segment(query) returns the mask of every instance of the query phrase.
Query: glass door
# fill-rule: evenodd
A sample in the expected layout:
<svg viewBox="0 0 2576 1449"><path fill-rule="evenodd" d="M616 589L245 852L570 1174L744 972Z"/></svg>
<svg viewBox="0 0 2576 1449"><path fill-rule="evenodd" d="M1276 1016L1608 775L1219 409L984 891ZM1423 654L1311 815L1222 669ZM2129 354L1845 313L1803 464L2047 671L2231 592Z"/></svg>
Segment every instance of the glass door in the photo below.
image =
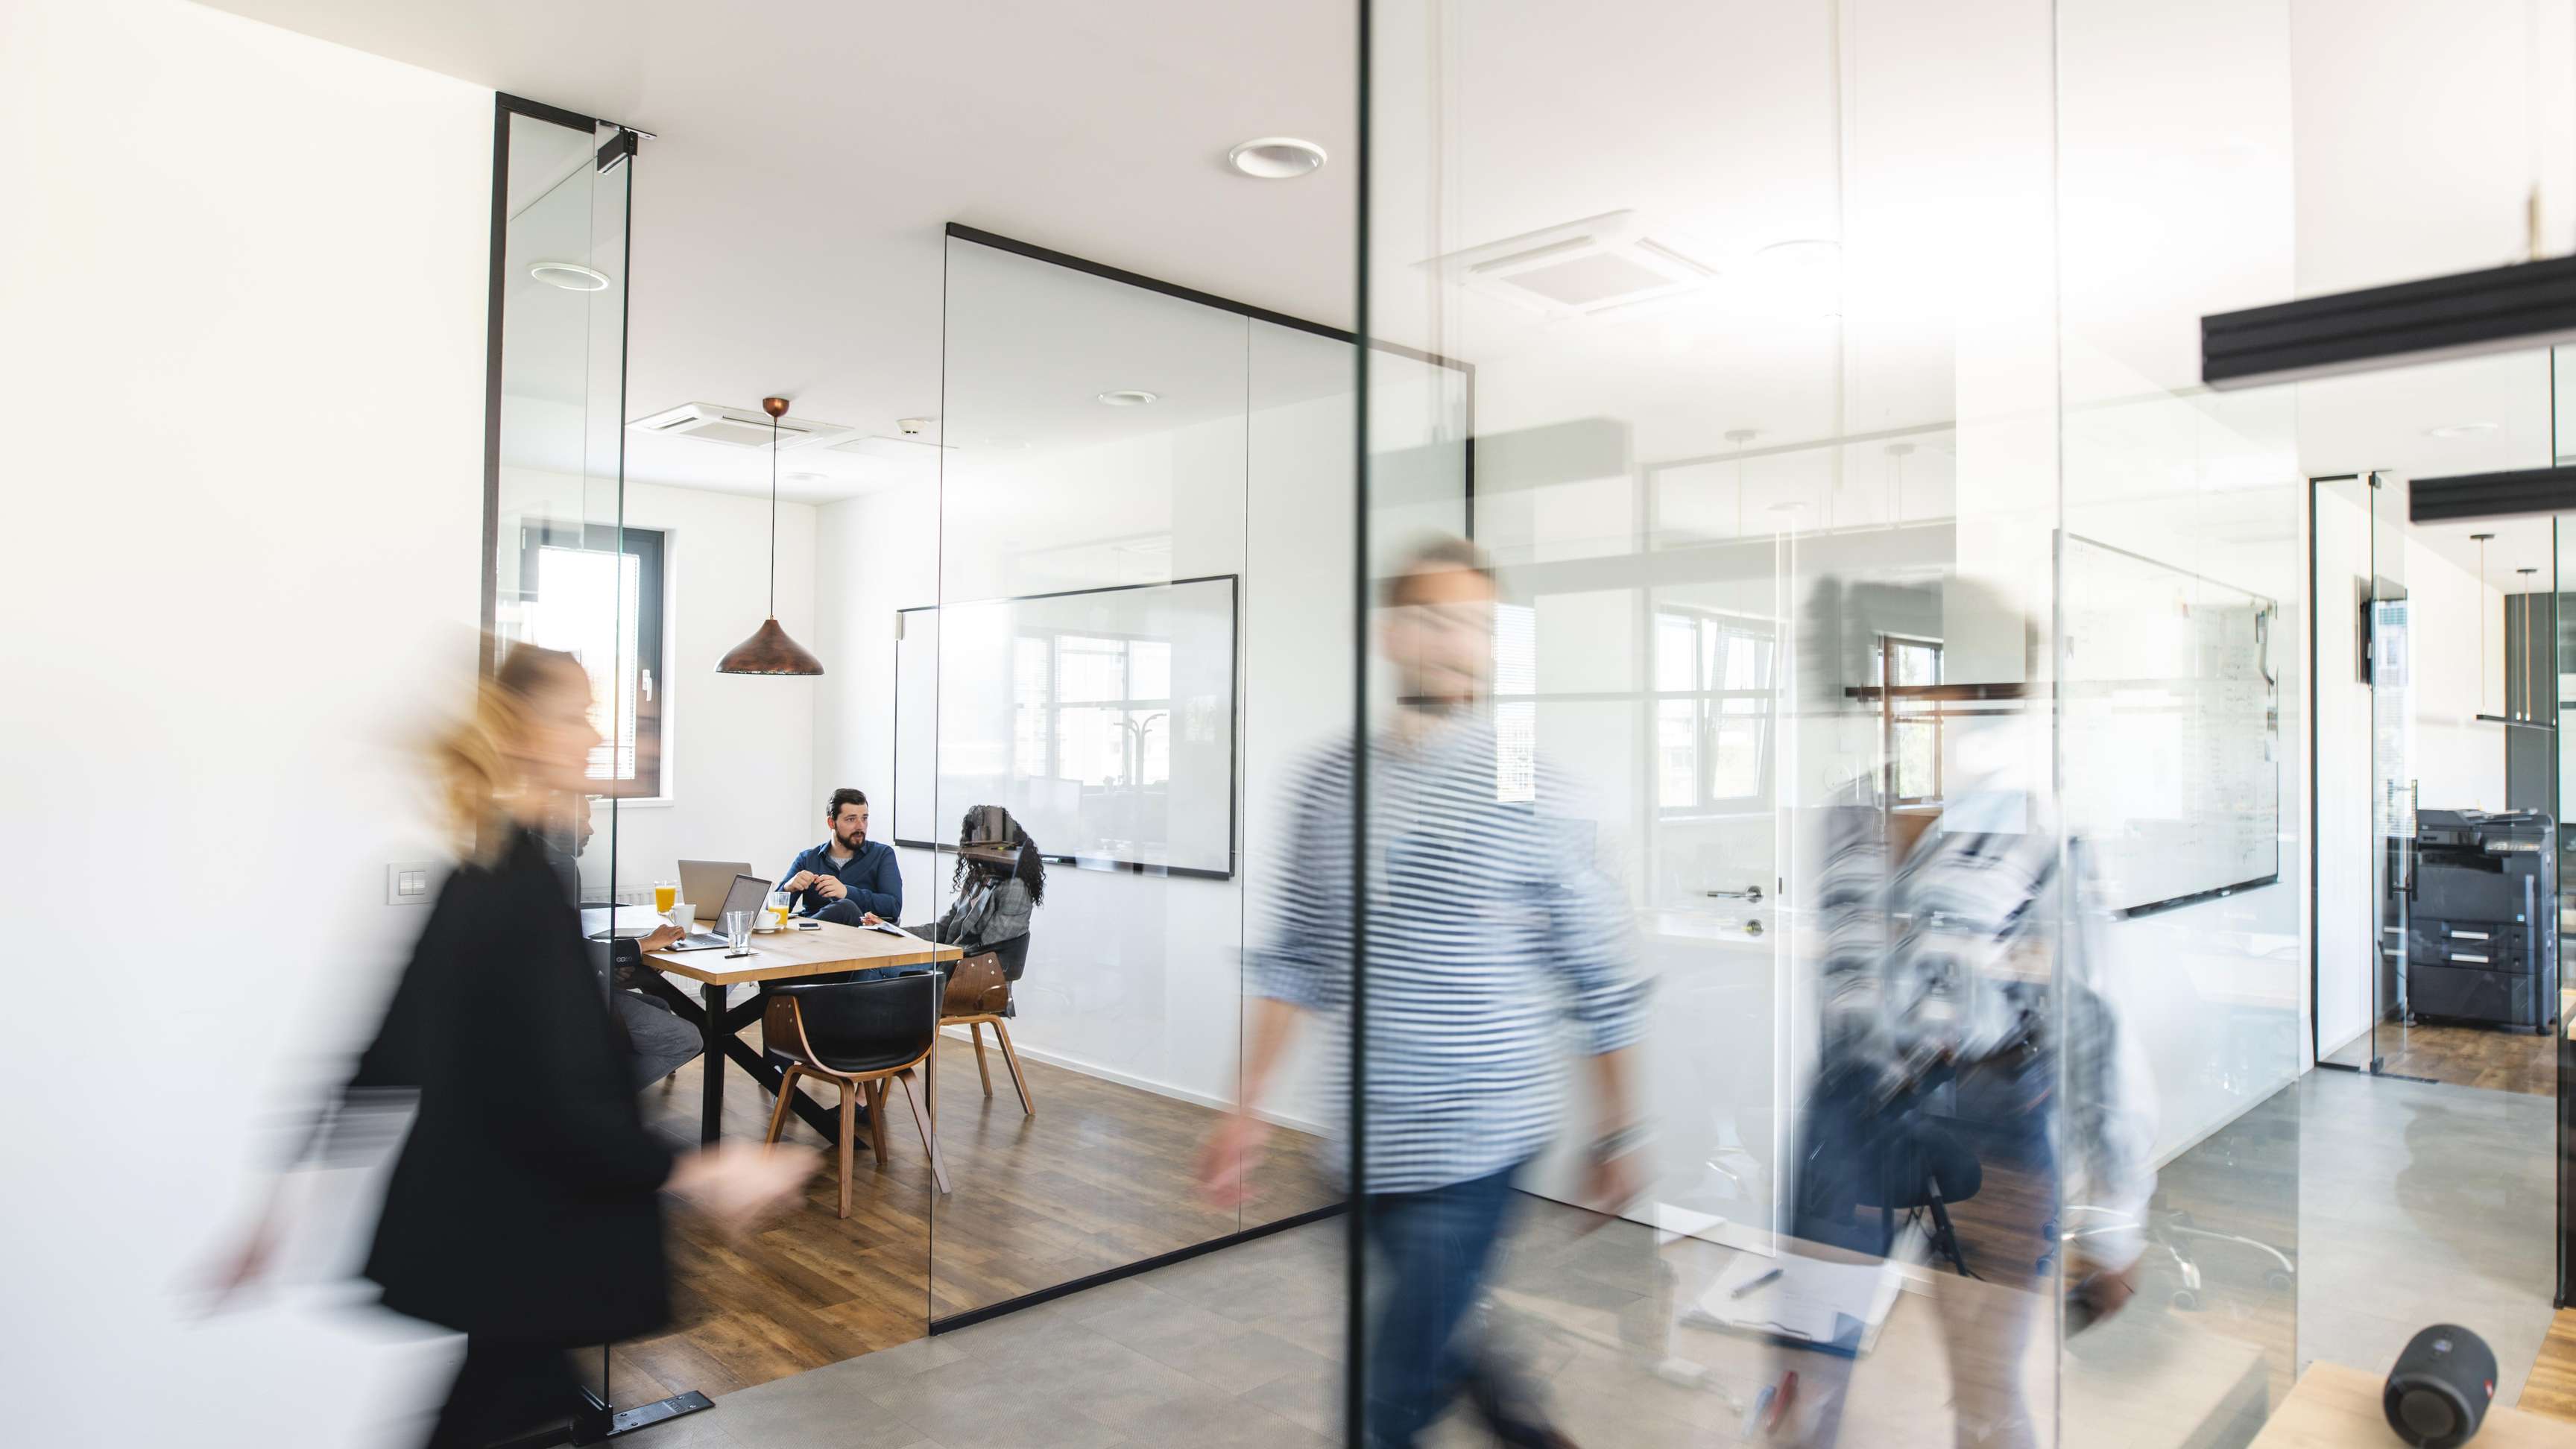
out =
<svg viewBox="0 0 2576 1449"><path fill-rule="evenodd" d="M623 433L630 191L637 135L610 124L503 96L493 246L483 617L489 668L524 644L573 654L592 681L593 724L604 739L591 758L588 791L551 802L544 841L581 910L605 991L621 1014L638 992L612 968L609 936L643 934L650 890L619 855L620 801L660 793L659 722L661 554L658 535L635 537L624 528ZM708 1406L706 1398L686 1384L663 1384L612 1343L575 1355L586 1397L574 1410L577 1442Z"/></svg>
<svg viewBox="0 0 2576 1449"><path fill-rule="evenodd" d="M2370 786L2374 846L2370 857L2375 951L2369 983L2368 1068L2377 1071L2386 1058L2383 1030L2405 1016L2416 811L2419 789L2414 762L2412 678L2413 652L2405 558L2408 489L2404 478L2384 472L2368 474L2371 509L2372 571L2368 637L2371 716Z"/></svg>
<svg viewBox="0 0 2576 1449"><path fill-rule="evenodd" d="M2413 743L2413 649L2406 571L2406 483L2394 474L2375 471L2313 480L2312 567L2315 596L2315 831L2335 860L2347 859L2331 842L2367 841L2361 869L2322 869L2317 876L2314 1047L2320 1065L2376 1072L2386 1055L2380 1029L2404 1010L2417 783Z"/></svg>

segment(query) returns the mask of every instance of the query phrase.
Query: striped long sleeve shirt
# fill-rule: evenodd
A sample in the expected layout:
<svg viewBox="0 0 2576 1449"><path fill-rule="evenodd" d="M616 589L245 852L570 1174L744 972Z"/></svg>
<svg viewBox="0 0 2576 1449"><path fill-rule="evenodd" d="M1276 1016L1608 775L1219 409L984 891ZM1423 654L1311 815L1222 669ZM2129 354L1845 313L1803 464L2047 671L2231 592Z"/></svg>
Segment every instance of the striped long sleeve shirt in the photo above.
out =
<svg viewBox="0 0 2576 1449"><path fill-rule="evenodd" d="M1366 1191L1415 1192L1488 1175L1536 1155L1551 1136L1558 1107L1551 1090L1570 1021L1573 1050L1596 1055L1632 1045L1642 1033L1642 981L1632 972L1631 921L1621 889L1595 859L1591 822L1567 815L1565 781L1541 760L1532 803L1498 800L1496 735L1487 719L1448 720L1409 742L1381 736L1369 746L1366 908L1353 911L1352 748L1326 750L1299 777L1288 848L1302 887L1284 894L1247 966L1251 992L1300 1005L1330 1022L1334 1100L1344 1102L1355 923L1366 920Z"/></svg>

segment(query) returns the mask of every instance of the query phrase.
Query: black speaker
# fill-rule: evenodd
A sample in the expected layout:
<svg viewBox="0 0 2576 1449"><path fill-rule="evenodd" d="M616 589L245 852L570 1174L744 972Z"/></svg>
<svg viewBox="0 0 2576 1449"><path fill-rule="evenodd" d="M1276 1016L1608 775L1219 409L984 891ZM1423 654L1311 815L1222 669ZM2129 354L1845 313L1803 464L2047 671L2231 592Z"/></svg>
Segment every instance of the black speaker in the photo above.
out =
<svg viewBox="0 0 2576 1449"><path fill-rule="evenodd" d="M2459 1325L2437 1324L2419 1331L2399 1356L2384 1388L2383 1407L2387 1420L2405 1443L2424 1449L2451 1449L2468 1441L2478 1430L2494 1394L2497 1365L2492 1349L2475 1334Z"/></svg>

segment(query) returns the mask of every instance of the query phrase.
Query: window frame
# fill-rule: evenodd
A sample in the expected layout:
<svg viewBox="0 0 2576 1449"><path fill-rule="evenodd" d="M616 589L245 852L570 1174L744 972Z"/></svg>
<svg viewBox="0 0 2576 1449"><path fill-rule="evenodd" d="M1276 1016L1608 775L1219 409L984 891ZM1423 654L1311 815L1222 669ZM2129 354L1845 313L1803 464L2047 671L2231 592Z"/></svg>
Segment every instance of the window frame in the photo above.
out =
<svg viewBox="0 0 2576 1449"><path fill-rule="evenodd" d="M1649 679L1661 683L1660 631L1665 619L1687 620L1692 628L1691 672L1696 687L1681 690L1647 689L1652 786L1658 819L1669 820L1732 816L1769 810L1776 795L1777 727L1780 631L1773 620L1683 603L1653 600L1650 604L1650 640ZM1662 791L1661 730L1662 708L1667 701L1692 701L1695 754L1692 801L1666 804ZM1717 792L1717 741L1723 721L1753 721L1761 734L1754 790L1749 795ZM1771 648L1762 687L1730 688L1711 682L1712 663L1722 681L1726 650L1713 662L1704 653L1706 631L1714 628L1721 638L1741 637L1767 643ZM1729 712L1724 705L1735 700L1759 701L1761 708L1749 713Z"/></svg>
<svg viewBox="0 0 2576 1449"><path fill-rule="evenodd" d="M523 601L542 595L541 550L552 547L631 556L637 559L637 607L634 628L639 698L631 702L635 712L635 769L633 779L592 778L590 796L631 803L668 798L665 741L670 689L666 655L668 596L668 530L625 525L541 519L523 523L520 530L520 591ZM614 728L606 728L613 749Z"/></svg>
<svg viewBox="0 0 2576 1449"><path fill-rule="evenodd" d="M1165 694L1158 698L1140 698L1134 693L1136 668L1135 646L1142 643L1170 644L1168 639L1088 629L1082 630L1013 630L1014 668L1021 643L1040 643L1046 651L1048 693L1041 707L1044 777L1067 778L1063 769L1063 719L1068 708L1106 711L1125 717L1141 711L1160 713L1166 727L1166 770L1160 786L1170 788L1169 734L1177 708L1170 694L1167 661ZM1119 694L1117 698L1067 701L1064 687L1065 641L1072 638L1118 643ZM1145 755L1140 745L1137 760L1140 778L1126 789L1146 793L1157 786L1141 778ZM1084 785L1084 791L1113 791L1121 787Z"/></svg>
<svg viewBox="0 0 2576 1449"><path fill-rule="evenodd" d="M1885 768L1884 790L1891 808L1935 804L1944 798L1945 711L1936 699L1919 713L1899 713L1901 698L1891 690L1910 687L1895 684L1890 646L1926 650L1931 654L1933 678L1929 686L1937 687L1944 682L1946 655L1942 639L1883 631L1876 634L1873 643L1876 683L1880 690ZM1927 728L1932 738L1929 793L1908 796L1900 791L1900 757L1895 736L1902 725Z"/></svg>

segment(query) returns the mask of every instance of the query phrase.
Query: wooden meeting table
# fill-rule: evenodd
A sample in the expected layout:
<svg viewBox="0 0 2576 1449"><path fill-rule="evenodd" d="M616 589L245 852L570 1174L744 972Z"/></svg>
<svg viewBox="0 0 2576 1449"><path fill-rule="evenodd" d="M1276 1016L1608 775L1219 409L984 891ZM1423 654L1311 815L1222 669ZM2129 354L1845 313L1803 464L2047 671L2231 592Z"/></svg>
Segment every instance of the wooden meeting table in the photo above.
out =
<svg viewBox="0 0 2576 1449"><path fill-rule="evenodd" d="M646 953L642 983L703 1032L701 1142L712 1144L720 1135L724 1077L720 1062L727 1056L770 1092L780 1091L783 1074L737 1034L760 1016L764 1002L757 995L728 1011L727 988L740 982L787 981L852 970L887 967L927 967L963 958L963 948L827 922L802 930L792 923L783 930L751 936L751 955L737 957L722 949ZM791 1094L796 1113L827 1140L838 1140L839 1128L836 1113L801 1093ZM701 982L698 1002L662 975L667 972Z"/></svg>

